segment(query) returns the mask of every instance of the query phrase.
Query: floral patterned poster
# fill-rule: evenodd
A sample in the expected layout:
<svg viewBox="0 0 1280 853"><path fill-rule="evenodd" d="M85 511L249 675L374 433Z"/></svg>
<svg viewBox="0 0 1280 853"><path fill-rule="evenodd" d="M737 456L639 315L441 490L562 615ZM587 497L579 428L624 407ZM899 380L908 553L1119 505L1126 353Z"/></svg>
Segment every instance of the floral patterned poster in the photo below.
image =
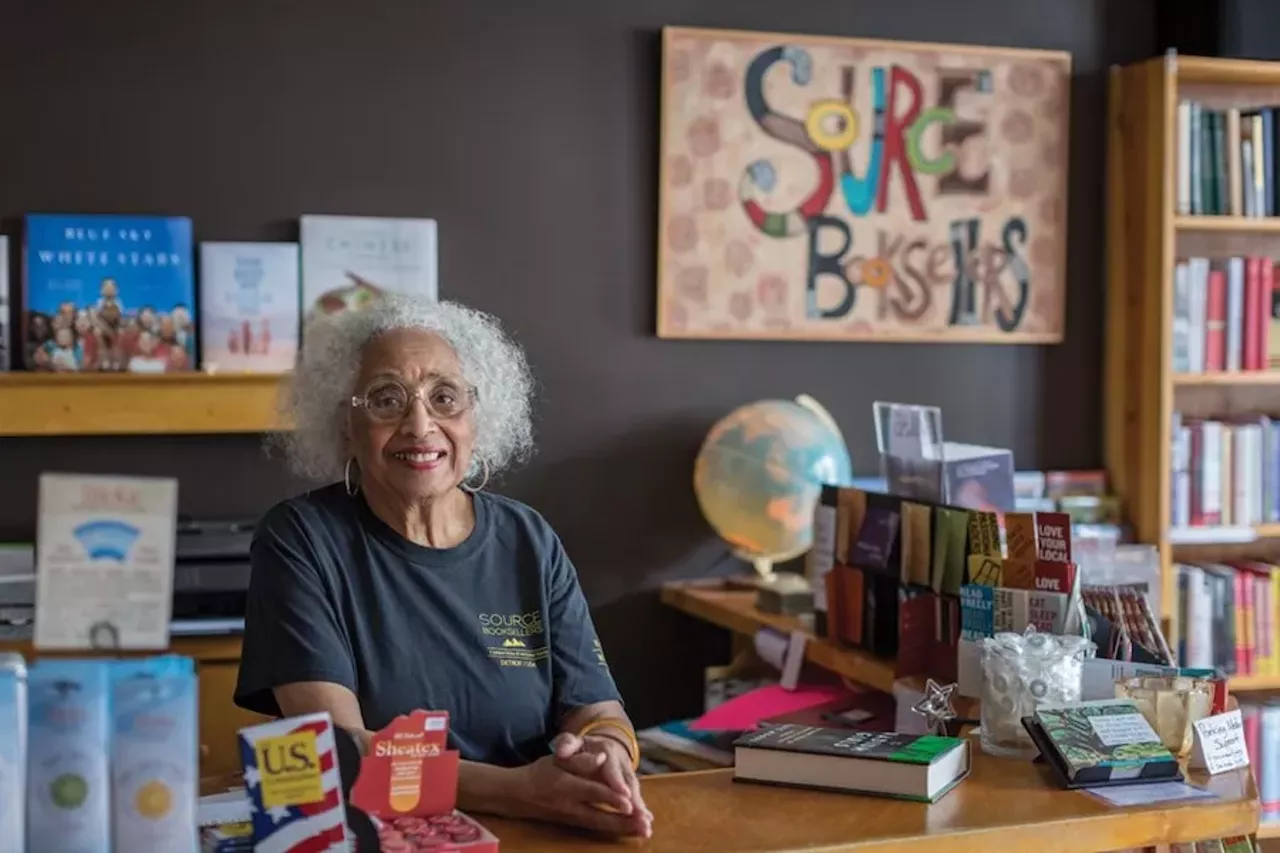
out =
<svg viewBox="0 0 1280 853"><path fill-rule="evenodd" d="M1062 340L1064 320L1070 56L1057 52L670 28L664 30L659 255L658 334L666 338L928 341L1054 343Z"/></svg>

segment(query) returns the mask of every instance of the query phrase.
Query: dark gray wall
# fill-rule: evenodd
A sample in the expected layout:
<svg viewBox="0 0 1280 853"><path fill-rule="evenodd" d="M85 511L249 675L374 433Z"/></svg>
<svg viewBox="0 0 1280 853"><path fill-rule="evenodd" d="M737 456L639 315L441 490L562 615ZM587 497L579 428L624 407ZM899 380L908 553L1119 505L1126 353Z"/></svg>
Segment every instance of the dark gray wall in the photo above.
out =
<svg viewBox="0 0 1280 853"><path fill-rule="evenodd" d="M440 221L442 293L500 315L526 346L541 383L538 457L500 487L539 508L558 529L577 565L624 692L640 721L691 709L699 694L695 673L724 639L658 607L652 589L661 579L706 571L724 555L702 522L691 492L691 462L708 425L739 403L807 391L828 405L846 432L859 474L875 471L871 402L890 399L942 405L949 437L1012 446L1022 467L1092 467L1100 465L1105 68L1152 53L1154 0L559 0L485 2L241 0L76 2L47 0L8 5L0 31L0 222L13 235L24 211L169 212L193 216L199 240L292 239L297 215L307 212L434 216ZM1069 294L1066 342L1056 347L663 342L653 337L659 29L667 24L1062 49L1073 53L1075 68L1071 114ZM36 475L45 469L161 474L179 477L182 511L197 516L251 516L300 488L252 437L0 440L0 535L24 535L33 528Z"/></svg>

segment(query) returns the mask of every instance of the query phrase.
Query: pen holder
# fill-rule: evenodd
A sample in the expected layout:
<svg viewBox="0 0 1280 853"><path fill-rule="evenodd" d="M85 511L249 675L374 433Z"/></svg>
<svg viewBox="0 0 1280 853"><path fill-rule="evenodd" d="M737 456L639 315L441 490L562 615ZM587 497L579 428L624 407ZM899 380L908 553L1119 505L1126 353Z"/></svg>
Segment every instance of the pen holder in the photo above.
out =
<svg viewBox="0 0 1280 853"><path fill-rule="evenodd" d="M1208 680L1179 676L1139 676L1116 680L1115 685L1115 697L1132 700L1159 736L1164 746L1180 758L1188 755L1194 745L1194 723L1210 715L1214 693L1214 684Z"/></svg>
<svg viewBox="0 0 1280 853"><path fill-rule="evenodd" d="M1022 717L1032 715L1038 705L1078 702L1081 698L1083 661L1094 653L1095 645L1082 637L1040 633L1031 628L1024 634L1002 633L984 639L982 645L981 746L984 752L1000 757L1032 759L1039 753L1022 724Z"/></svg>

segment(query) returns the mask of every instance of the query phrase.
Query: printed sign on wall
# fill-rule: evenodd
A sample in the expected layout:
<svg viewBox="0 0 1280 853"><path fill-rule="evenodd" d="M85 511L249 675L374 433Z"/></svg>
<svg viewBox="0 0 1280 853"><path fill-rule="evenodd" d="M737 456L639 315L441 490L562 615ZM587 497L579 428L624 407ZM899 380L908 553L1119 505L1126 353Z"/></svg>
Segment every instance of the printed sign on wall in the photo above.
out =
<svg viewBox="0 0 1280 853"><path fill-rule="evenodd" d="M1066 206L1070 56L1059 52L669 28L664 31L659 252L658 334L666 338L687 338L1055 343L1062 340L1065 299Z"/></svg>

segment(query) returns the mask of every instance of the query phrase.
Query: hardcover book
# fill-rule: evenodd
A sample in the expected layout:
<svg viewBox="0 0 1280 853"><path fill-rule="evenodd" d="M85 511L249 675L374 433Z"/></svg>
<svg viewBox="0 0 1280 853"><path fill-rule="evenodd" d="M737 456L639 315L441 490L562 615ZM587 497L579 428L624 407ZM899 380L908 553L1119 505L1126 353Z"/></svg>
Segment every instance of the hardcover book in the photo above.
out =
<svg viewBox="0 0 1280 853"><path fill-rule="evenodd" d="M8 246L9 246L8 236L0 235L0 371L6 371L10 369L14 360L11 355L12 338L10 330L10 312L11 301L9 281L9 272L10 266Z"/></svg>
<svg viewBox="0 0 1280 853"><path fill-rule="evenodd" d="M295 243L223 243L207 242L201 244L200 321L204 366L207 370L258 373L281 373L292 369L297 355L299 332L299 246Z"/></svg>
<svg viewBox="0 0 1280 853"><path fill-rule="evenodd" d="M192 224L188 218L109 215L57 215L33 214L26 216L23 294L23 359L28 369L50 371L117 371L152 372L195 370L194 281L192 266Z"/></svg>
<svg viewBox="0 0 1280 853"><path fill-rule="evenodd" d="M850 562L858 567L881 572L888 570L893 549L898 537L900 517L897 511L878 506L868 508L850 555Z"/></svg>
<svg viewBox="0 0 1280 853"><path fill-rule="evenodd" d="M1129 700L1102 700L1066 705L1045 705L1037 709L1033 717L1024 718L1024 724L1045 759L1068 787L1128 782L1162 781L1181 777L1178 763L1134 703Z"/></svg>
<svg viewBox="0 0 1280 853"><path fill-rule="evenodd" d="M435 220L346 216L308 215L300 219L302 262L303 321L308 324L319 316L367 307L387 292L410 293L434 299L438 297L437 272L437 228Z"/></svg>
<svg viewBox="0 0 1280 853"><path fill-rule="evenodd" d="M735 780L758 782L859 793L935 803L967 775L970 765L969 742L960 738L823 728L796 724L780 724L749 733L735 741Z"/></svg>

